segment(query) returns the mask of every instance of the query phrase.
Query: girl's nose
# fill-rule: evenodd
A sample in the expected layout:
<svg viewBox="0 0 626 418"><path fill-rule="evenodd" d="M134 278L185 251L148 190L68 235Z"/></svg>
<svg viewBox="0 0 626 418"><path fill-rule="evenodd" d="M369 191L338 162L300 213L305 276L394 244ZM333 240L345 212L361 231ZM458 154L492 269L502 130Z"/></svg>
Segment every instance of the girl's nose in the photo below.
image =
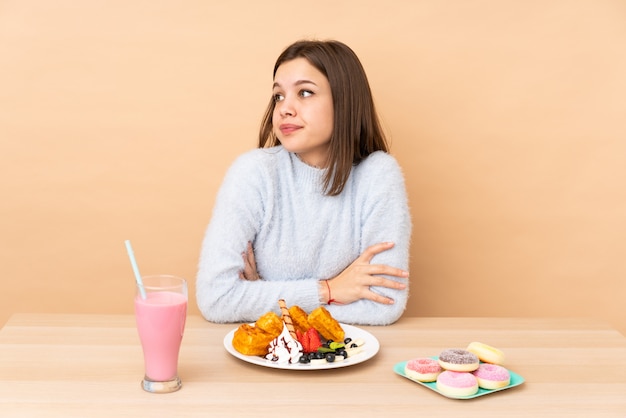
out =
<svg viewBox="0 0 626 418"><path fill-rule="evenodd" d="M292 100L286 97L278 104L279 108L279 112L281 116L294 116L296 113L294 104Z"/></svg>

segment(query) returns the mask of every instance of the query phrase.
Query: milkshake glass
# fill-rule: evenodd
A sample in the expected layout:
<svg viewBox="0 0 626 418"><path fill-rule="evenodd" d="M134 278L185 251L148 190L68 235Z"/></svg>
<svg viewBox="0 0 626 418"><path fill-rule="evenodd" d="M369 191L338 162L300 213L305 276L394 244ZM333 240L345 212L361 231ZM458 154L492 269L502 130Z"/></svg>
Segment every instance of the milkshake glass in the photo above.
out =
<svg viewBox="0 0 626 418"><path fill-rule="evenodd" d="M156 275L142 277L144 291L143 295L138 285L134 301L137 327L144 355L145 374L142 384L144 390L154 393L167 393L179 390L182 386L177 370L179 351L184 331L187 311L188 291L186 281L182 278L170 275Z"/></svg>

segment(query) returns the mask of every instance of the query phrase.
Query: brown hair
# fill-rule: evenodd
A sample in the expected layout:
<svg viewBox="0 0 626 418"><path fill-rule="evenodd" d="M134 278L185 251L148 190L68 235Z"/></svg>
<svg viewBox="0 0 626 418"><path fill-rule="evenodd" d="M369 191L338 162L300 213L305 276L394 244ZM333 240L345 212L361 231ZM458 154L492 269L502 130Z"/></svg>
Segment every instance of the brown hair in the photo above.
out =
<svg viewBox="0 0 626 418"><path fill-rule="evenodd" d="M332 93L334 112L334 124L330 142L328 169L323 180L324 191L328 195L333 196L341 193L354 165L358 164L370 154L379 150L387 152L388 146L375 109L369 83L363 67L355 53L346 45L337 41L303 41L296 42L285 49L276 61L273 72L273 77L281 64L297 58L304 58L328 79ZM265 112L259 132L259 148L279 145L280 141L273 133L272 119L275 103L272 98Z"/></svg>

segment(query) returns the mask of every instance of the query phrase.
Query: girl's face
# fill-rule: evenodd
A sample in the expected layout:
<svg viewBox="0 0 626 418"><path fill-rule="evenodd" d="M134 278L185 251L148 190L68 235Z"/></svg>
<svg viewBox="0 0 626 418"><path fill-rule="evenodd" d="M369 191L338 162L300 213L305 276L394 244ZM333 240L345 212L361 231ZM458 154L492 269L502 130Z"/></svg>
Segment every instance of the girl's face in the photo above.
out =
<svg viewBox="0 0 626 418"><path fill-rule="evenodd" d="M297 58L290 61L285 62L278 67L274 79L273 94L275 102L275 106L272 118L273 132L286 150L297 153L301 160L312 166L323 167L327 164L327 158L333 126L333 106L331 89L327 78L304 58Z"/></svg>

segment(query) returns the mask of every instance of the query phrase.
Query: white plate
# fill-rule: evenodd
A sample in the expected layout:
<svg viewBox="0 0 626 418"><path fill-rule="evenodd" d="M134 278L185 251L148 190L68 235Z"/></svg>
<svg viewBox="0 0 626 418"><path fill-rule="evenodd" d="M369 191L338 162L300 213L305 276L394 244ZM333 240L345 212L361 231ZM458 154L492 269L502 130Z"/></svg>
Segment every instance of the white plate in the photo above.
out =
<svg viewBox="0 0 626 418"><path fill-rule="evenodd" d="M235 350L232 344L233 336L238 327L230 331L224 338L224 346L229 353L235 357L249 363L271 368L294 370L308 370L331 369L345 367L361 363L370 359L376 355L380 347L378 340L373 335L366 331L354 326L344 324L340 324L344 330L346 338L351 338L354 340L360 338L364 340L363 351L355 355L344 360L315 364L302 364L298 363L292 364L279 364L260 356L250 356L244 355Z"/></svg>

